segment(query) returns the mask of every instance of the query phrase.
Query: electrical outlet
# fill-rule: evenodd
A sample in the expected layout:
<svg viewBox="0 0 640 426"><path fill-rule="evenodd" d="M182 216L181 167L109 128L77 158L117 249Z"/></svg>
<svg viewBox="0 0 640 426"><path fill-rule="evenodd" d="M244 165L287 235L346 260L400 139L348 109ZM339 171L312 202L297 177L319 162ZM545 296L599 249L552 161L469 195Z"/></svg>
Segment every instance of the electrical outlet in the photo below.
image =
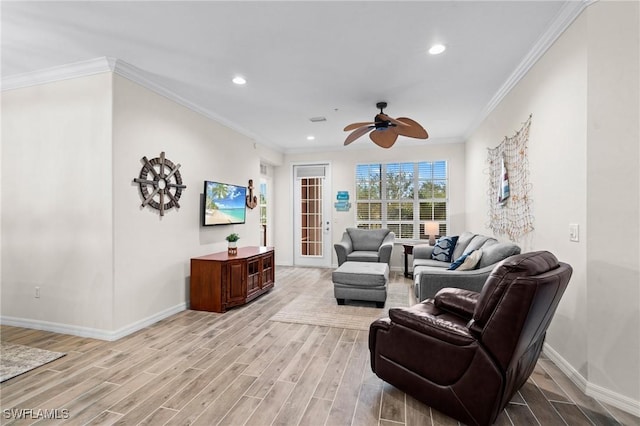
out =
<svg viewBox="0 0 640 426"><path fill-rule="evenodd" d="M579 240L579 225L577 224L569 224L569 235L570 241L574 242L578 242Z"/></svg>
<svg viewBox="0 0 640 426"><path fill-rule="evenodd" d="M40 288L41 287L37 286L35 288L35 298L40 298Z"/></svg>

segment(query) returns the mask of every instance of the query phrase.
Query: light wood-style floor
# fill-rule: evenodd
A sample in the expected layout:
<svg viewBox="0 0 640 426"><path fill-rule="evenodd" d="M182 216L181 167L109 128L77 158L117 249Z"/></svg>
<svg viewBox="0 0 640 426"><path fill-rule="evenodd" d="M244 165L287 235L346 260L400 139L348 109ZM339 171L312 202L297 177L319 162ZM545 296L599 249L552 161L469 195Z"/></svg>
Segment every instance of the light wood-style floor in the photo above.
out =
<svg viewBox="0 0 640 426"><path fill-rule="evenodd" d="M20 409L43 410L59 409L60 417L68 413L69 419L48 422L53 424L92 425L118 424L171 425L186 424L209 425L378 425L382 426L459 424L377 378L369 369L368 332L306 325L274 322L267 320L296 296L322 280L330 280L330 270L307 268L278 267L275 289L248 305L222 314L194 311L184 311L116 342L109 342L7 326L0 327L2 340L67 353L65 357L0 384L1 424L34 424L38 419L14 419ZM584 395L547 359L540 359L533 375L498 419L498 425L618 425L639 425L639 419ZM411 284L400 274L392 273L392 279Z"/></svg>

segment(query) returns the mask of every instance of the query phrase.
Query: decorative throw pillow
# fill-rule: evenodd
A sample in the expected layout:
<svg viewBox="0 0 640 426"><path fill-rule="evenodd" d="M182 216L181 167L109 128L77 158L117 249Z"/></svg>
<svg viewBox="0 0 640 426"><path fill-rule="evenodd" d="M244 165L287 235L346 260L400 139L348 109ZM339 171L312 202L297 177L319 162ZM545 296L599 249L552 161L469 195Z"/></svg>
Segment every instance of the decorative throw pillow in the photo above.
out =
<svg viewBox="0 0 640 426"><path fill-rule="evenodd" d="M470 254L471 253L465 253L459 257L449 266L448 270L455 270L460 266L462 265L465 260Z"/></svg>
<svg viewBox="0 0 640 426"><path fill-rule="evenodd" d="M438 239L432 253L431 258L435 260L446 262L451 262L451 258L456 244L459 237L457 236L445 236Z"/></svg>
<svg viewBox="0 0 640 426"><path fill-rule="evenodd" d="M470 270L475 269L481 259L483 252L481 248L470 253L460 266L456 269L459 271Z"/></svg>

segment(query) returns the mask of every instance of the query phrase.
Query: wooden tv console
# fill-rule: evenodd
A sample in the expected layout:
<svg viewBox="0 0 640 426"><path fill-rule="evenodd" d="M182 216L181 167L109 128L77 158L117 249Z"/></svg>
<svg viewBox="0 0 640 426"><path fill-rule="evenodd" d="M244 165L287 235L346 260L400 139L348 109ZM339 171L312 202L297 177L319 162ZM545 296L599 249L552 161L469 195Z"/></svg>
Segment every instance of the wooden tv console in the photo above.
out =
<svg viewBox="0 0 640 426"><path fill-rule="evenodd" d="M273 247L239 247L236 255L229 255L227 251L207 255L191 259L190 296L190 309L224 313L230 307L246 304L274 287L275 268Z"/></svg>

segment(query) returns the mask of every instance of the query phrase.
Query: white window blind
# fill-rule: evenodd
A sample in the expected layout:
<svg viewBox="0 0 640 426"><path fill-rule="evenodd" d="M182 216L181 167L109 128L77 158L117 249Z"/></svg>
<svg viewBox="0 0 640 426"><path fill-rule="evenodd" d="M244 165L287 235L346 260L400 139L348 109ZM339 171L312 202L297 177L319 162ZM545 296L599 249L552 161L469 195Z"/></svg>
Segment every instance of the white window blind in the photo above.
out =
<svg viewBox="0 0 640 426"><path fill-rule="evenodd" d="M440 235L446 235L448 226L447 204L448 200L448 173L446 161L412 162L356 165L356 223L359 228L373 229L378 228L390 228L399 239L418 239L425 238L423 226L425 220L436 220L440 225Z"/></svg>

